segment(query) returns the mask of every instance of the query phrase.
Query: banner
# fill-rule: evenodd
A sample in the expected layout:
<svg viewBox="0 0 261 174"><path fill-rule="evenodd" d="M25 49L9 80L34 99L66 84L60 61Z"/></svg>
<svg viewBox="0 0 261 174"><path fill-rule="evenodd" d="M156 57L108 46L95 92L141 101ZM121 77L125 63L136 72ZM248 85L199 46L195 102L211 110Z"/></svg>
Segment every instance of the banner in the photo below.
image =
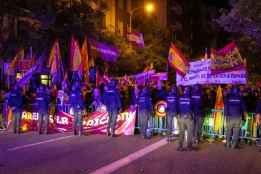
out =
<svg viewBox="0 0 261 174"><path fill-rule="evenodd" d="M154 73L155 75L155 70L152 70L145 72L130 76L132 77L130 78L133 78L136 82L138 84L145 84L149 82L149 80Z"/></svg>
<svg viewBox="0 0 261 174"><path fill-rule="evenodd" d="M132 33L128 33L127 36L127 40L133 44L134 45L138 46L140 48L144 48L144 41L143 34L138 32L130 32Z"/></svg>
<svg viewBox="0 0 261 174"><path fill-rule="evenodd" d="M212 63L210 59L207 60L190 62L189 69L188 73L183 77L177 73L176 76L176 81L177 85L181 85L186 86L186 85L203 84L246 84L247 78L247 73L245 69L237 70L216 74L212 74L211 69L211 63Z"/></svg>
<svg viewBox="0 0 261 174"><path fill-rule="evenodd" d="M244 69L246 66L246 60L241 57L239 50L236 45L235 42L231 42L222 49L217 52L215 57L211 60L213 60L211 67L212 73L216 74L230 71Z"/></svg>
<svg viewBox="0 0 261 174"><path fill-rule="evenodd" d="M87 115L83 116L83 129L84 133L91 134L105 134L107 131L108 122L109 118L107 112L92 112L94 113L90 113ZM134 135L135 124L136 114L136 110L134 109L129 109L124 112L120 113L117 118L117 120L115 132L116 135ZM74 117L71 115L67 113L63 112L59 112L56 116L49 115L49 131L52 132L69 132L73 130L73 125ZM36 131L37 129L37 125L39 117L39 114L35 112L31 112L23 111L22 114L21 128L22 132L31 131Z"/></svg>
<svg viewBox="0 0 261 174"><path fill-rule="evenodd" d="M94 54L98 53L99 56L105 61L111 62L115 62L119 56L119 50L117 48L107 44L93 40L90 39L89 41L90 45L91 53Z"/></svg>

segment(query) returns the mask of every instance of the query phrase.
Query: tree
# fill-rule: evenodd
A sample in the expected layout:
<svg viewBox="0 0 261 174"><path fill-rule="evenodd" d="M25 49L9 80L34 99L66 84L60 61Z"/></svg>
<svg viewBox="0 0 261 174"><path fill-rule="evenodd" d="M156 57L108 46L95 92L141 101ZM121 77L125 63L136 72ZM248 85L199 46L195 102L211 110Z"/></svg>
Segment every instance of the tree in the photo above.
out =
<svg viewBox="0 0 261 174"><path fill-rule="evenodd" d="M261 73L260 67L261 65L260 60L259 62L261 51L260 52L261 42L261 1L255 0L240 0L236 1L231 1L231 10L222 9L222 15L215 21L226 31L234 34L233 39L237 41L238 45L243 56L247 58L248 72L252 74L253 73Z"/></svg>
<svg viewBox="0 0 261 174"><path fill-rule="evenodd" d="M240 0L237 2L235 2L231 4L233 8L229 11L224 11L217 21L219 25L223 27L226 31L235 33L239 33L243 34L248 37L252 38L256 43L259 46L261 46L261 12L260 14L261 8L261 1L255 0Z"/></svg>
<svg viewBox="0 0 261 174"><path fill-rule="evenodd" d="M0 26L0 56L9 57L13 55L15 47L26 47L33 46L35 50L40 52L54 41L54 39L60 38L65 57L67 55L66 48L68 47L71 35L76 33L78 38L82 38L84 34L96 35L101 29L101 22L104 15L104 10L106 9L106 5L103 0L97 1L98 6L94 8L91 0L59 0L55 1L51 0L5 0L0 7L0 20L4 25ZM95 9L99 7L99 10Z"/></svg>

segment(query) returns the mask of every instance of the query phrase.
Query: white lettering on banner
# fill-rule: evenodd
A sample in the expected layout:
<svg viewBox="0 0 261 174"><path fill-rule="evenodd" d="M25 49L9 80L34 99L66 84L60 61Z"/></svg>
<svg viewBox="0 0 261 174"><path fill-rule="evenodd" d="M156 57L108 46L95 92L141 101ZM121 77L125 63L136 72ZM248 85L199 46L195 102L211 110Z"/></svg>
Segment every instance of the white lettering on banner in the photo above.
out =
<svg viewBox="0 0 261 174"><path fill-rule="evenodd" d="M24 111L23 113L22 111L22 119L25 120L36 120L37 122L39 115L38 117L38 113L32 112L34 113Z"/></svg>
<svg viewBox="0 0 261 174"><path fill-rule="evenodd" d="M205 84L231 84L235 83L242 84L246 84L246 82L247 74L245 69L235 70L230 72L226 72L217 74L212 74L211 71L211 60L209 59L207 60L190 62L189 71L184 77L181 76L177 73L176 77L177 85L184 85Z"/></svg>
<svg viewBox="0 0 261 174"><path fill-rule="evenodd" d="M57 116L56 118L56 122L59 124L65 125L69 125L69 119L67 117L63 117Z"/></svg>

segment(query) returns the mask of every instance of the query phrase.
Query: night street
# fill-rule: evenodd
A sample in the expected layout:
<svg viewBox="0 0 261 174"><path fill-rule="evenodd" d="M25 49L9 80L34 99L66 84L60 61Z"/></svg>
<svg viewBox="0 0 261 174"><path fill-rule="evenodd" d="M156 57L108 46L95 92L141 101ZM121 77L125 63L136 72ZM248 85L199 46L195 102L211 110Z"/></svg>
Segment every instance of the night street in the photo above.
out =
<svg viewBox="0 0 261 174"><path fill-rule="evenodd" d="M0 174L261 174L261 0L0 0Z"/></svg>
<svg viewBox="0 0 261 174"><path fill-rule="evenodd" d="M139 135L131 136L122 136L114 138L108 137L104 135L96 135L77 137L79 136L73 136L69 133L65 134L41 135L41 136L34 132L25 133L20 135L15 135L11 133L0 132L0 140L1 138L0 146L1 150L0 173L7 174L29 174L33 173L42 174L50 173L61 174L79 174L95 172L99 173L100 169L105 166L113 169L122 164L120 160L127 156L147 147L163 139L163 137L154 137L150 140L143 140ZM176 143L174 142L169 144L165 143L160 147L154 151L143 156L135 161L130 156L128 164L119 169L110 173L124 174L127 173L146 173L150 174L165 173L191 174L210 173L224 173L235 174L240 173L257 174L261 172L261 167L258 161L261 159L258 149L254 146L243 145L241 149L233 150L227 150L222 143L206 143L200 146L199 151L193 152L176 152ZM114 161L118 161L115 165L111 165Z"/></svg>

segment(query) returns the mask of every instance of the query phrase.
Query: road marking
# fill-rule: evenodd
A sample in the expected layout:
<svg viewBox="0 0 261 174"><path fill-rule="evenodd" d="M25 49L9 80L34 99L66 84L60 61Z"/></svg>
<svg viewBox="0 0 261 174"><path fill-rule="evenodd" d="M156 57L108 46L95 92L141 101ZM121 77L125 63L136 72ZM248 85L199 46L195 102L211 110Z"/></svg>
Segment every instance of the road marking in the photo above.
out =
<svg viewBox="0 0 261 174"><path fill-rule="evenodd" d="M100 168L90 173L91 174L109 174L119 169L124 166L125 166L138 159L155 150L167 144L168 143L166 138L155 143L133 153L125 157L110 164Z"/></svg>
<svg viewBox="0 0 261 174"><path fill-rule="evenodd" d="M31 147L39 145L48 143L57 141L67 139L75 136L73 135L69 135L71 136L66 136L52 139L44 141L43 141L36 143L24 145L11 148L7 149L7 151L14 151L27 148L30 147Z"/></svg>

